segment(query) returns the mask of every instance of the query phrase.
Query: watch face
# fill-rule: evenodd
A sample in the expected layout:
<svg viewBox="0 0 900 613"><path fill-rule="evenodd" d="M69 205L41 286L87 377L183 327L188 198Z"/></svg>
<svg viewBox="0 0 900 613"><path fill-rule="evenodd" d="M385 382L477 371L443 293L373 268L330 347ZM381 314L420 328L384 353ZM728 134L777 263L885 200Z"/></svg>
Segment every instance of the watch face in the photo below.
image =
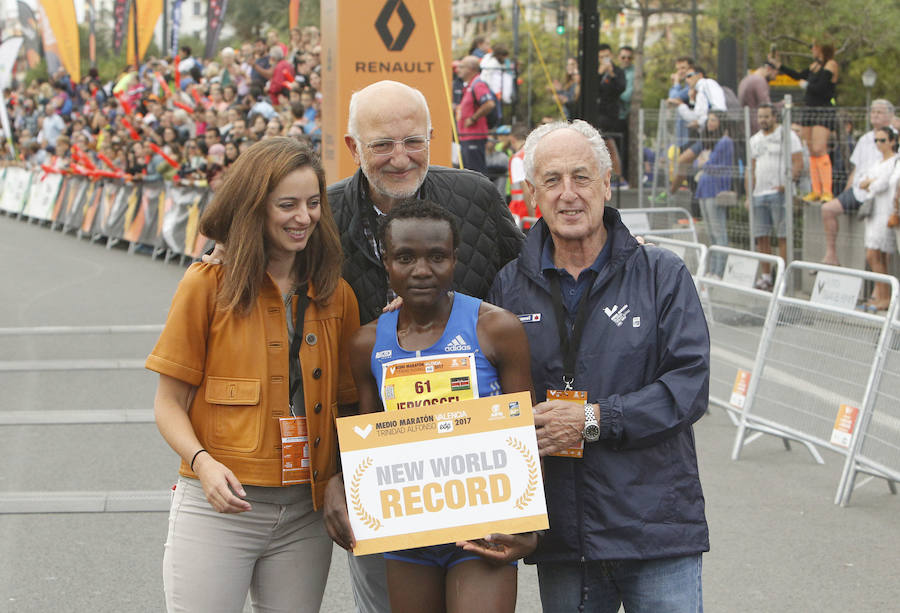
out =
<svg viewBox="0 0 900 613"><path fill-rule="evenodd" d="M600 430L598 425L594 424L589 424L585 426L583 434L584 439L590 441L595 441L599 439L600 434Z"/></svg>

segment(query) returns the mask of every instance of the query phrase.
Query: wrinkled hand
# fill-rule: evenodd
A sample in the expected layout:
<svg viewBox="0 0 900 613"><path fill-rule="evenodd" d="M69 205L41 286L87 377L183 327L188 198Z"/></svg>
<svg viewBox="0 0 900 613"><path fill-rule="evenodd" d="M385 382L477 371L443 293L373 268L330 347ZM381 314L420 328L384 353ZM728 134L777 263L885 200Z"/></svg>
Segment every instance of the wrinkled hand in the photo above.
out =
<svg viewBox="0 0 900 613"><path fill-rule="evenodd" d="M206 498L216 511L222 513L238 513L251 510L251 505L246 501L241 499L247 495L241 484L232 471L223 464L214 459L209 453L202 453L196 457L194 471L200 479Z"/></svg>
<svg viewBox="0 0 900 613"><path fill-rule="evenodd" d="M535 532L523 533L525 534L510 535L497 533L488 535L483 539L457 542L456 545L466 551L477 554L496 565L505 565L528 555L534 551L537 545L538 538Z"/></svg>
<svg viewBox="0 0 900 613"><path fill-rule="evenodd" d="M216 243L211 254L203 254L201 257L201 262L213 265L222 265L226 251L223 245Z"/></svg>
<svg viewBox="0 0 900 613"><path fill-rule="evenodd" d="M549 455L560 452L575 446L582 440L585 421L585 415L583 406L569 401L555 400L549 400L534 406L534 418L539 452L541 456Z"/></svg>
<svg viewBox="0 0 900 613"><path fill-rule="evenodd" d="M338 474L332 477L328 482L325 489L323 510L324 520L327 532L333 541L345 550L352 550L356 544L350 525L345 495L342 475Z"/></svg>

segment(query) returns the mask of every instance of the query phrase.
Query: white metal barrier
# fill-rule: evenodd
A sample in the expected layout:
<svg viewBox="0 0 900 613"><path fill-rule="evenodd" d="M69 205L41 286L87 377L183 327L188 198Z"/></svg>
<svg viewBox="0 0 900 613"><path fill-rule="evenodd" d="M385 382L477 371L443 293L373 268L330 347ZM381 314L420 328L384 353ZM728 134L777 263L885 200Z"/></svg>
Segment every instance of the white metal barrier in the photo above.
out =
<svg viewBox="0 0 900 613"><path fill-rule="evenodd" d="M724 410L735 425L739 425L739 417L745 405L747 391L766 321L773 299L772 292L754 288L763 264L768 264L776 286L784 271L784 262L780 257L719 246L711 246L707 251L704 269L710 271L712 259L725 258L724 272L721 279L714 276L702 276L697 279L698 286L710 333L710 403Z"/></svg>
<svg viewBox="0 0 900 613"><path fill-rule="evenodd" d="M843 506L848 506L858 473L886 479L892 494L898 493L895 482L900 480L900 319L900 308L895 306L887 339L879 356L880 361L872 383L873 387L870 394L865 412L861 415L851 443L851 451L846 460L835 501Z"/></svg>
<svg viewBox="0 0 900 613"><path fill-rule="evenodd" d="M844 456L849 455L852 434L872 401L873 384L879 365L879 356L884 350L890 321L889 316L855 309L866 281L887 283L891 292L891 303L888 312L892 317L896 307L898 282L895 277L849 269L798 261L790 263L776 287L773 302L766 321L749 384L745 403L733 448L732 459L738 459L748 431L752 430L791 438L805 443L818 462L823 462L813 446L828 449ZM792 288L800 286L797 275L812 274L816 276L812 295L808 298L796 295Z"/></svg>
<svg viewBox="0 0 900 613"><path fill-rule="evenodd" d="M707 266L707 254L708 248L702 243L681 240L668 237L651 234L643 235L643 238L647 243L653 244L671 251L680 257L684 262L689 271L696 281L706 274Z"/></svg>
<svg viewBox="0 0 900 613"><path fill-rule="evenodd" d="M680 207L661 207L657 208L638 208L618 209L623 222L633 234L638 235L649 234L693 242L698 242L696 228L692 217L688 210Z"/></svg>
<svg viewBox="0 0 900 613"><path fill-rule="evenodd" d="M0 514L110 512L164 512L169 510L169 492L164 490L135 491L82 491L78 492L56 491L16 491L0 493ZM0 426L73 425L154 423L153 409L133 409L111 408L83 410L16 410L0 411ZM143 369L144 359L88 359L73 360L36 360L0 361L0 372L31 372L101 370ZM0 328L0 337L61 335L132 334L157 334L163 329L161 325L113 326L61 326L10 328Z"/></svg>

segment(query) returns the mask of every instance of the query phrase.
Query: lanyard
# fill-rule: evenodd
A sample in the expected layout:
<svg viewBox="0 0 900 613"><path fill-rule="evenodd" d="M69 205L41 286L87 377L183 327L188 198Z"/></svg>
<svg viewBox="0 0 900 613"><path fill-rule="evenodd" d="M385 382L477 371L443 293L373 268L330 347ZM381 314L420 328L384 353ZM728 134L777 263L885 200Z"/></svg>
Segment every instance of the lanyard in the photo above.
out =
<svg viewBox="0 0 900 613"><path fill-rule="evenodd" d="M304 406L302 375L299 358L299 352L302 342L304 315L309 302L307 294L307 285L303 284L296 291L298 299L292 338L290 346L289 359L290 382L289 387L290 391L289 402L291 414L294 415L295 394L299 394L299 406Z"/></svg>
<svg viewBox="0 0 900 613"><path fill-rule="evenodd" d="M585 289L578 305L572 335L568 333L566 322L566 312L563 302L558 272L550 277L551 293L552 302L557 322L558 333L563 356L563 381L565 390L572 390L575 376L575 364L583 332L587 318L587 309L588 297L597 276L597 271L590 270L590 281Z"/></svg>

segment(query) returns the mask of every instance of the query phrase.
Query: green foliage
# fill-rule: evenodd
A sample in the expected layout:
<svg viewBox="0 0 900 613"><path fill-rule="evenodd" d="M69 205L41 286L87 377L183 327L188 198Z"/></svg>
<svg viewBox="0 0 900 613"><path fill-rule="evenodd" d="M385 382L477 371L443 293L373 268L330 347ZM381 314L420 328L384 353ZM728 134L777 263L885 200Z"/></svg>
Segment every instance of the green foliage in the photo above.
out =
<svg viewBox="0 0 900 613"><path fill-rule="evenodd" d="M25 83L31 83L39 79L48 80L49 76L45 59L42 58L40 62L34 67L27 70L24 80Z"/></svg>
<svg viewBox="0 0 900 613"><path fill-rule="evenodd" d="M279 32L280 40L285 41L289 40L289 21L288 2L284 0L230 0L225 18L225 22L235 28L235 34L230 40L233 46L265 36L265 32L269 29L274 28ZM300 2L299 26L314 25L319 25L320 17L320 5L318 1L312 0L305 0Z"/></svg>
<svg viewBox="0 0 900 613"><path fill-rule="evenodd" d="M783 56L784 63L799 70L809 63L809 45L814 41L833 44L837 52L835 58L842 69L838 86L838 104L842 106L864 106L866 93L861 84L860 74L869 66L878 73L878 80L872 92L873 98L882 97L895 100L900 79L895 70L900 55L895 41L900 22L900 3L880 0L857 0L853 2L834 0L796 0L787 6L780 0L719 0L720 10L728 23L742 24L743 32L738 33L740 39L745 39L749 50L749 62L751 66L760 64L765 58L771 44L775 44Z"/></svg>

